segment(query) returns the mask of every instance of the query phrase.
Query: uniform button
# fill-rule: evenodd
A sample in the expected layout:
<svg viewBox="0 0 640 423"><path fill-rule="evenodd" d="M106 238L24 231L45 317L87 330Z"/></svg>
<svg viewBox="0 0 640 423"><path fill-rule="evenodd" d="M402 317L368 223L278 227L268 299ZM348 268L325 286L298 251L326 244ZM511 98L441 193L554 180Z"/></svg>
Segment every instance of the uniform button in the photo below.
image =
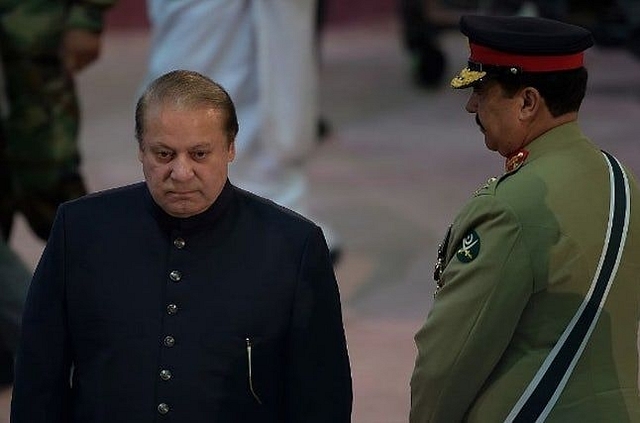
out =
<svg viewBox="0 0 640 423"><path fill-rule="evenodd" d="M175 239L173 243L176 248L181 249L185 247L186 243L184 239L179 237Z"/></svg>
<svg viewBox="0 0 640 423"><path fill-rule="evenodd" d="M158 403L157 409L158 413L162 414L163 415L167 414L170 410L170 408L168 404L164 403L160 403L159 405Z"/></svg>
<svg viewBox="0 0 640 423"><path fill-rule="evenodd" d="M166 308L167 314L172 315L176 314L178 310L178 306L175 304L168 304Z"/></svg>
<svg viewBox="0 0 640 423"><path fill-rule="evenodd" d="M176 270L172 270L174 271L171 271L169 276L172 281L177 282L181 280L182 276L181 272Z"/></svg>
<svg viewBox="0 0 640 423"><path fill-rule="evenodd" d="M163 341L164 346L169 347L173 347L175 344L175 338L172 336L168 335L167 337L166 335Z"/></svg>
<svg viewBox="0 0 640 423"><path fill-rule="evenodd" d="M167 381L171 379L172 378L172 374L170 370L164 369L160 371L160 377L162 380Z"/></svg>

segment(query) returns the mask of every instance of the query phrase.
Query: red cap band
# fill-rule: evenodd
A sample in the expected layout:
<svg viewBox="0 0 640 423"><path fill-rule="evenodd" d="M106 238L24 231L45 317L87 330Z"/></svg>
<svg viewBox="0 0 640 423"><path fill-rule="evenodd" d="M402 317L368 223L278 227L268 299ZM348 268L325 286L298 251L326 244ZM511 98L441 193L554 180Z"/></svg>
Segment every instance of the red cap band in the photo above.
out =
<svg viewBox="0 0 640 423"><path fill-rule="evenodd" d="M480 63L484 65L498 66L517 67L526 72L545 72L575 69L582 67L583 65L584 52L567 55L521 55L503 52L475 44L470 43L471 56L469 61Z"/></svg>

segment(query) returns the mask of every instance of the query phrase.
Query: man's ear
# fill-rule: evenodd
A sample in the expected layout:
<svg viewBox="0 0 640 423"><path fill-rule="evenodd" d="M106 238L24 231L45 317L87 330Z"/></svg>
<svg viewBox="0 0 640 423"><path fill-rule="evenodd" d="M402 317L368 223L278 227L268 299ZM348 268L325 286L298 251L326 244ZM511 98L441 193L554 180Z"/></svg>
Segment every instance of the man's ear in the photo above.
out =
<svg viewBox="0 0 640 423"><path fill-rule="evenodd" d="M139 143L138 146L138 159L141 163L143 161L143 157L144 151L143 147L141 143Z"/></svg>
<svg viewBox="0 0 640 423"><path fill-rule="evenodd" d="M520 92L520 96L522 100L522 105L520 111L520 116L522 120L528 120L535 116L543 105L544 101L540 93L536 88L530 87L526 87Z"/></svg>
<svg viewBox="0 0 640 423"><path fill-rule="evenodd" d="M235 140L232 140L229 145L228 154L228 163L231 163L235 158L236 151L235 146Z"/></svg>

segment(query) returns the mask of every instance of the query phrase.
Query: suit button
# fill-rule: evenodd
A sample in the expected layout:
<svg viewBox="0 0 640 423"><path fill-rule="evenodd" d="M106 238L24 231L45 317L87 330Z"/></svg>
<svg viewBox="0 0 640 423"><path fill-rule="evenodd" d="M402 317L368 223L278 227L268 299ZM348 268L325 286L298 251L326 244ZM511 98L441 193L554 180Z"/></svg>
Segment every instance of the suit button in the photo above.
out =
<svg viewBox="0 0 640 423"><path fill-rule="evenodd" d="M173 336L167 335L163 340L163 342L164 346L169 347L173 347L175 344L175 339Z"/></svg>
<svg viewBox="0 0 640 423"><path fill-rule="evenodd" d="M176 248L181 249L185 247L186 243L184 239L179 237L173 241L173 244Z"/></svg>
<svg viewBox="0 0 640 423"><path fill-rule="evenodd" d="M170 408L168 404L164 403L160 403L159 405L158 403L157 409L158 413L162 414L163 415L167 414L170 410Z"/></svg>
<svg viewBox="0 0 640 423"><path fill-rule="evenodd" d="M166 308L167 314L172 315L176 314L178 310L178 306L175 304L168 304Z"/></svg>
<svg viewBox="0 0 640 423"><path fill-rule="evenodd" d="M171 271L169 276L172 281L177 282L181 280L182 276L181 272L176 270L172 270L174 271Z"/></svg>
<svg viewBox="0 0 640 423"><path fill-rule="evenodd" d="M170 370L164 369L160 371L160 377L163 381L167 381L171 379L172 378L172 374Z"/></svg>

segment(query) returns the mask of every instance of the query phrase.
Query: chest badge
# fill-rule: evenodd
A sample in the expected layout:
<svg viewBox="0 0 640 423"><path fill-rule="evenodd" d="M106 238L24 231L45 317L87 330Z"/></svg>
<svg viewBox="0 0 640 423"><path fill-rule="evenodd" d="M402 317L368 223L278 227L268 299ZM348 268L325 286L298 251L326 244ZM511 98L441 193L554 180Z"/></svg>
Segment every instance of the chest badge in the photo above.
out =
<svg viewBox="0 0 640 423"><path fill-rule="evenodd" d="M481 245L480 238L475 231L470 231L463 239L460 247L457 251L456 256L460 262L464 263L468 263L474 260L479 254Z"/></svg>

